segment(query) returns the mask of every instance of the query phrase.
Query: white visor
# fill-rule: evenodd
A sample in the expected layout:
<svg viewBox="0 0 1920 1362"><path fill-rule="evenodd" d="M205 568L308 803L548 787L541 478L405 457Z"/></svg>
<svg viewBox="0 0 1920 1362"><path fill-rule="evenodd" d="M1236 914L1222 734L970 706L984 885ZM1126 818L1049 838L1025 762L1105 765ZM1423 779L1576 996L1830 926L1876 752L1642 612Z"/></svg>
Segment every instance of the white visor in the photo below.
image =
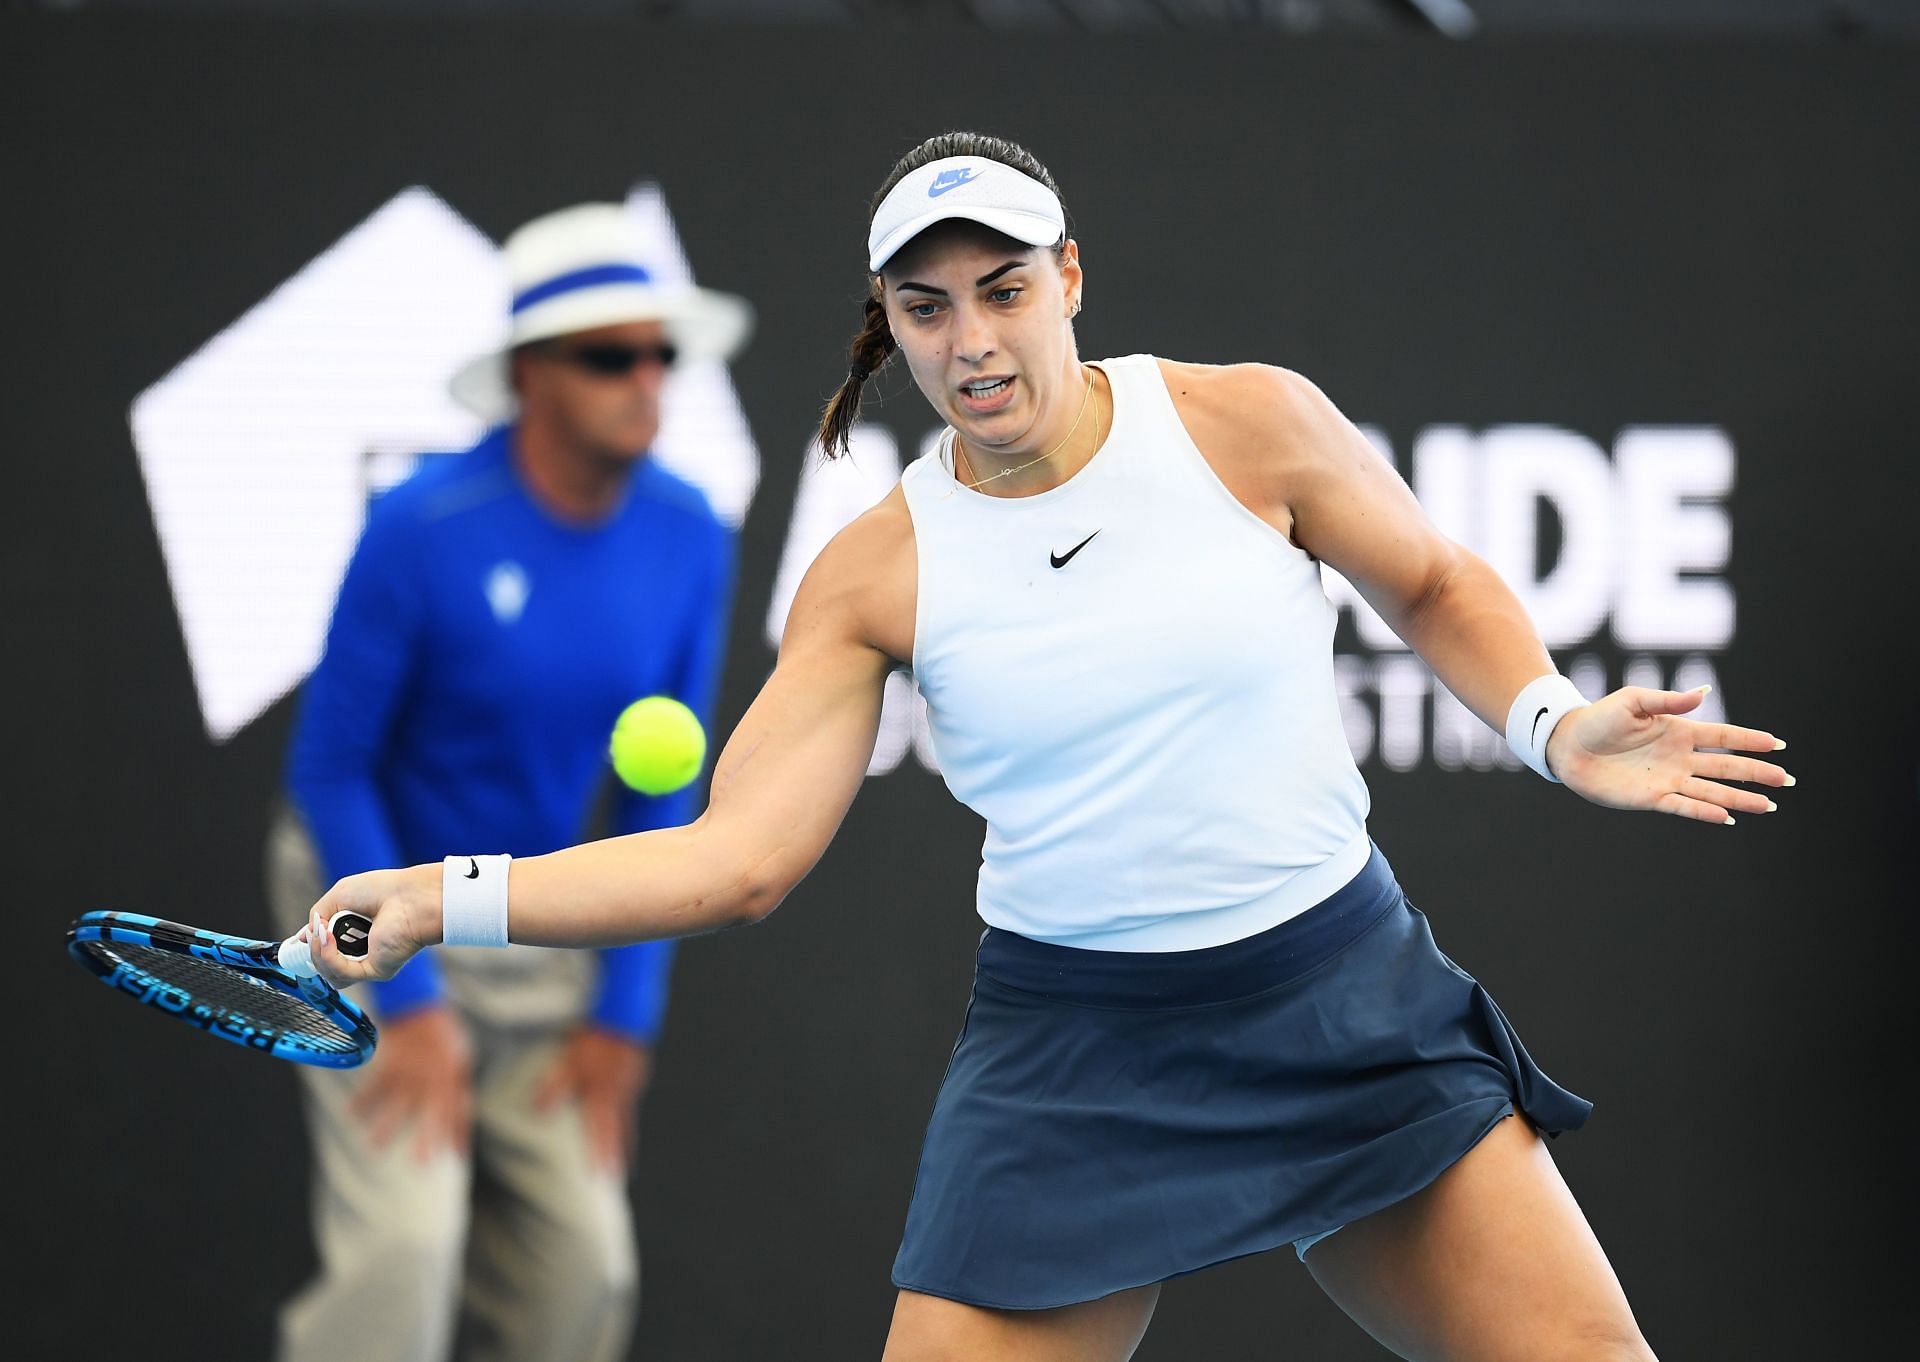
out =
<svg viewBox="0 0 1920 1362"><path fill-rule="evenodd" d="M985 158L962 156L939 159L908 174L888 193L874 216L869 235L869 269L876 273L908 242L936 222L952 219L973 220L1031 246L1053 245L1065 235L1064 211L1057 196L1042 183L1013 168Z"/></svg>

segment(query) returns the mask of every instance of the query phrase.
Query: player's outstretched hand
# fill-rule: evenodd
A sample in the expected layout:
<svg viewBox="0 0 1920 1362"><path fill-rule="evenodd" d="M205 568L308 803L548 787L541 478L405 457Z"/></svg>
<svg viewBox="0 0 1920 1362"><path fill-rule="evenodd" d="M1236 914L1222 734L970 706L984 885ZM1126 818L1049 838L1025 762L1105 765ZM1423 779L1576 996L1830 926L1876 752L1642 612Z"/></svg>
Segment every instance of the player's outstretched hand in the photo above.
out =
<svg viewBox="0 0 1920 1362"><path fill-rule="evenodd" d="M313 945L313 960L323 977L337 988L368 980L391 978L415 952L440 940L440 865L368 872L340 879L310 910L309 922L303 933ZM343 909L359 913L373 920L365 957L355 958L342 955L326 925Z"/></svg>
<svg viewBox="0 0 1920 1362"><path fill-rule="evenodd" d="M1592 802L1614 808L1656 811L1718 824L1733 824L1733 812L1763 814L1777 807L1767 795L1721 782L1784 787L1796 782L1782 767L1736 753L1781 751L1786 744L1768 732L1726 724L1702 722L1684 717L1701 703L1710 687L1680 693L1626 686L1585 707L1567 713L1549 740L1546 756L1550 769L1571 789Z"/></svg>

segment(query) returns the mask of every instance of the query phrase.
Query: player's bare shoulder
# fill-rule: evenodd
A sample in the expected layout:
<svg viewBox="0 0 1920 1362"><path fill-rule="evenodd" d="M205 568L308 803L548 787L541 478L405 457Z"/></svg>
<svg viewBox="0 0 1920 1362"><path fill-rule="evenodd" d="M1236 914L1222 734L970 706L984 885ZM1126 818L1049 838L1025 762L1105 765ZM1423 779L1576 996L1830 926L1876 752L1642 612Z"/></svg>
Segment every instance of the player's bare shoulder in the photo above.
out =
<svg viewBox="0 0 1920 1362"><path fill-rule="evenodd" d="M1212 445L1235 450L1249 448L1277 454L1294 445L1302 434L1334 413L1326 396L1304 375L1279 366L1255 363L1205 365L1160 359L1163 378L1184 423L1198 444L1204 434Z"/></svg>
<svg viewBox="0 0 1920 1362"><path fill-rule="evenodd" d="M882 652L898 663L911 663L917 584L917 562L913 528L903 489L897 484L888 496L841 529L815 559L800 585L788 623L788 635L825 628L839 638L856 640Z"/></svg>
<svg viewBox="0 0 1920 1362"><path fill-rule="evenodd" d="M1325 423L1332 406L1310 381L1289 369L1263 364L1205 365L1159 360L1164 380L1183 426L1218 477L1247 508L1285 534L1291 534L1290 493L1304 461L1312 458L1317 444L1316 428Z"/></svg>

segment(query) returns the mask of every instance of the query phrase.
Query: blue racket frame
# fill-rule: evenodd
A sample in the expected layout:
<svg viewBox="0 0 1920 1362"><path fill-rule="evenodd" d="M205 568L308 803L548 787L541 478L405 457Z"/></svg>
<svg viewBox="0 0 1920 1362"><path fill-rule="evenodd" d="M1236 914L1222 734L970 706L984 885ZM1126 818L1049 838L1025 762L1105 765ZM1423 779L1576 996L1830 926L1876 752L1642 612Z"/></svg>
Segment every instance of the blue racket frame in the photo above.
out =
<svg viewBox="0 0 1920 1362"><path fill-rule="evenodd" d="M77 918L67 933L68 953L103 982L137 1000L222 1039L293 1062L329 1068L355 1068L372 1055L378 1036L373 1022L361 1008L320 979L298 980L278 965L279 943L215 933L150 916L113 911L94 911ZM191 989L160 977L110 948L118 944L184 955L243 974L313 1009L345 1035L344 1043L265 1024L219 1003L195 997Z"/></svg>

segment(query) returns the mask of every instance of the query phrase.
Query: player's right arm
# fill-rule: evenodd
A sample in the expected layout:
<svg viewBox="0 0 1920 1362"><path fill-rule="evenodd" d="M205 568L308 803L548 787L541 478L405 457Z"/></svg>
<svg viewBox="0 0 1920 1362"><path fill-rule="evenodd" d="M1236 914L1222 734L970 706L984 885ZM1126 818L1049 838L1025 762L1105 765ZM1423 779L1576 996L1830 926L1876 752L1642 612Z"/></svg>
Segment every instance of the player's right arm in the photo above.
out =
<svg viewBox="0 0 1920 1362"><path fill-rule="evenodd" d="M886 679L899 657L910 655L915 567L911 526L898 488L891 497L844 529L817 558L796 594L774 672L732 734L716 765L707 812L690 825L612 838L513 862L509 879L509 931L513 942L584 948L696 934L757 921L772 912L821 857L864 779L877 735ZM325 939L314 955L324 974L337 984L390 975L416 950L441 940L441 866L427 865L340 880L313 908L311 928L316 936L333 913L350 908L375 918L366 959L345 958Z"/></svg>

